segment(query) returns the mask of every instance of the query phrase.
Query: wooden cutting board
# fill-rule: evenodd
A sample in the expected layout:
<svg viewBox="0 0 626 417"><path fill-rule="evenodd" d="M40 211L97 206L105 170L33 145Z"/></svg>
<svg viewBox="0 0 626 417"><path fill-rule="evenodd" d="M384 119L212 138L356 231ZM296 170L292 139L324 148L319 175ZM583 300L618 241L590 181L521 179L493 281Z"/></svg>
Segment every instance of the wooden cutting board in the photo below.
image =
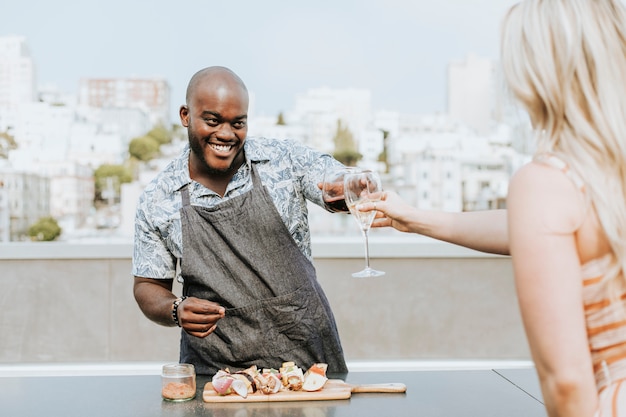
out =
<svg viewBox="0 0 626 417"><path fill-rule="evenodd" d="M352 393L402 393L406 392L406 385L399 383L367 384L353 385L346 383L342 380L338 379L329 379L321 390L313 392L301 391L280 391L274 394L251 393L245 398L233 393L228 395L219 395L213 388L211 382L207 382L204 387L203 394L203 401L211 403L255 402L270 402L303 401L330 400L346 399L350 398Z"/></svg>

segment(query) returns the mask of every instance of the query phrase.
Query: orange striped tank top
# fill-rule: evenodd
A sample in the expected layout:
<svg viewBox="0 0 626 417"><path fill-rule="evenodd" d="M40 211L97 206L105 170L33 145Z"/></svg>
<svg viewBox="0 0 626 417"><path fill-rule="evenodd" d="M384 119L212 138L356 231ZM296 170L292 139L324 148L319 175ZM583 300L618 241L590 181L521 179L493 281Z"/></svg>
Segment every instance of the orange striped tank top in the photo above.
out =
<svg viewBox="0 0 626 417"><path fill-rule="evenodd" d="M616 285L617 297L610 297L607 288L607 283L605 277L614 260L614 256L609 253L601 257L589 261L581 265L581 273L583 281L583 302L590 353L594 369L596 384L600 398L600 405L595 417L626 417L626 283L622 280ZM581 191L585 193L584 181L570 169L565 162L553 155L540 155L534 159L558 168L568 176Z"/></svg>

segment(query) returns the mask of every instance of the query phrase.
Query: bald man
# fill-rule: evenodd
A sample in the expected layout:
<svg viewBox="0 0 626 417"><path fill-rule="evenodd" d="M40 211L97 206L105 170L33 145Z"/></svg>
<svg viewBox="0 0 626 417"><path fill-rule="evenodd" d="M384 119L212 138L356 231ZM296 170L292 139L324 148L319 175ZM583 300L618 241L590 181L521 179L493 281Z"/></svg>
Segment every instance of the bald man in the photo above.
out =
<svg viewBox="0 0 626 417"><path fill-rule="evenodd" d="M330 156L292 141L247 137L248 92L244 82L227 67L208 67L194 74L187 87L186 102L179 111L182 125L187 128L189 144L146 188L140 198L136 214L133 262L134 296L143 313L151 320L163 326L181 326L180 361L194 364L198 374L213 374L221 369L240 370L255 365L261 368L279 368L283 362L291 361L306 369L314 363L328 363L328 372L345 373L347 369L334 317L326 297L318 282L312 260L306 204L310 201L324 207L318 183L322 181L325 163L341 164ZM174 278L182 282L183 291L180 297L172 292Z"/></svg>

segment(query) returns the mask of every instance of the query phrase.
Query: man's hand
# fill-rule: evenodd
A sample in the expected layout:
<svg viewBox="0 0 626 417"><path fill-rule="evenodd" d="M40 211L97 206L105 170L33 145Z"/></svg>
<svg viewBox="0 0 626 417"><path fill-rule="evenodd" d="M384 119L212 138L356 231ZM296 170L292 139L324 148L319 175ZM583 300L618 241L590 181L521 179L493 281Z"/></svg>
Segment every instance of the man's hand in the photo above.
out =
<svg viewBox="0 0 626 417"><path fill-rule="evenodd" d="M172 292L173 279L158 279L135 277L134 288L134 295L139 307L146 316L153 321L164 326L176 326L172 317L172 307L176 297ZM178 305L177 313L179 325L189 334L198 337L205 337L214 331L217 321L225 316L225 308L213 302L193 297L188 297Z"/></svg>
<svg viewBox="0 0 626 417"><path fill-rule="evenodd" d="M213 332L217 326L218 321L225 316L225 308L216 303L194 297L188 297L179 304L177 312L178 316L178 320L182 328L189 334L196 337L204 338Z"/></svg>

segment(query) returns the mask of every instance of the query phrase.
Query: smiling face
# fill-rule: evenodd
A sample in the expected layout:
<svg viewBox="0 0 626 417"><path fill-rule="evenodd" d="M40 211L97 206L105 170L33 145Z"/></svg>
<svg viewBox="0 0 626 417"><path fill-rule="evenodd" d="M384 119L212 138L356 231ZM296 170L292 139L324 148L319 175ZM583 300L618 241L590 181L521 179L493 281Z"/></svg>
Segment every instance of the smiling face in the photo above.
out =
<svg viewBox="0 0 626 417"><path fill-rule="evenodd" d="M243 147L247 133L248 94L244 84L237 76L228 69L218 67L203 70L196 74L190 82L187 97L187 104L180 108L181 124L187 128L191 152L190 157L190 171L192 176L217 177L226 177L230 178L244 161Z"/></svg>

